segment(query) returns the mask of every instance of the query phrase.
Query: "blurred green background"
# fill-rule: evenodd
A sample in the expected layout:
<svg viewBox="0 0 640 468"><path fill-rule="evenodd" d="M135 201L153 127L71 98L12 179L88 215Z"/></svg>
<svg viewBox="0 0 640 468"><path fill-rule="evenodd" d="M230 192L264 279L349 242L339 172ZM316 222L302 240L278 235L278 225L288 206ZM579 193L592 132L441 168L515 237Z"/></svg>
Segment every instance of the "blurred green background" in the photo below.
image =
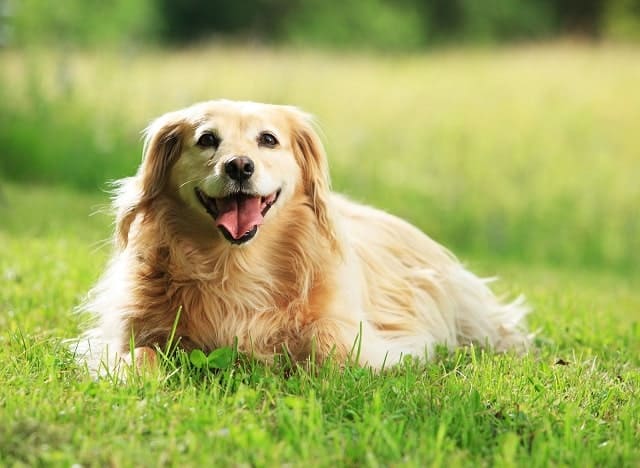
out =
<svg viewBox="0 0 640 468"><path fill-rule="evenodd" d="M297 105L316 115L323 130L336 189L408 219L460 255L637 273L640 262L640 84L640 0L396 0L255 0L236 2L193 0L62 0L0 0L0 174L9 194L29 193L32 183L92 193L104 188L107 180L131 175L140 161L140 132L154 116L199 100L225 97ZM0 213L6 220L12 205L0 196Z"/></svg>
<svg viewBox="0 0 640 468"><path fill-rule="evenodd" d="M435 45L465 43L495 43L509 41L553 38L562 35L574 35L593 38L639 38L640 6L638 0L333 0L249 0L238 2L215 0L64 0L60 2L41 0L1 0L0 13L3 18L2 40L4 44L39 44L48 46L54 43L101 46L107 43L125 45L155 41L166 45L186 43L214 38L232 38L274 44L298 44L400 51L417 50Z"/></svg>

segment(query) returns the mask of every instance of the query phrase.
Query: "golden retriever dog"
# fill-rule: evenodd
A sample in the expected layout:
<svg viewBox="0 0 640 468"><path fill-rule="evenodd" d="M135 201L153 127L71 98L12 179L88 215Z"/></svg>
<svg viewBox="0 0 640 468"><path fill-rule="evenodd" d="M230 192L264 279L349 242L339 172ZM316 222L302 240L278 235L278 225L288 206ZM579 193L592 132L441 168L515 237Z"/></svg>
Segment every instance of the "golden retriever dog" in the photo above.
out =
<svg viewBox="0 0 640 468"><path fill-rule="evenodd" d="M166 346L175 324L175 343L186 351L197 348L207 351L237 342L238 349L266 361L285 350L298 363L312 357L321 361L332 355L340 363L350 359L377 369L396 364L403 356L432 357L435 346L486 345L495 350L525 350L530 340L522 321L527 311L521 300L504 304L488 289L487 282L471 273L444 248L404 220L331 192L326 156L310 116L293 107L221 100L201 103L161 116L147 128L143 159L136 176L120 181L114 202L116 214L115 251L106 272L91 293L85 308L96 316L96 325L81 339L79 350L94 371L130 359L131 350L153 362L155 350Z"/></svg>

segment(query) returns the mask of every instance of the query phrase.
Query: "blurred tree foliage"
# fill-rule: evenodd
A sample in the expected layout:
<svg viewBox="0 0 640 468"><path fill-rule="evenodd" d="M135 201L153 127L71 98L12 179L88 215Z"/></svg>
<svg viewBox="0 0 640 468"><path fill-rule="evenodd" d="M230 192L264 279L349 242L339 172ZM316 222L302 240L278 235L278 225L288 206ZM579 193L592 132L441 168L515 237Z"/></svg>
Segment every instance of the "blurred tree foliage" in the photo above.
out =
<svg viewBox="0 0 640 468"><path fill-rule="evenodd" d="M363 46L392 49L414 48L449 42L496 42L545 38L566 34L597 38L612 29L609 23L624 22L627 26L637 24L640 17L640 0L338 0L246 0L242 2L229 2L222 0L156 0L162 21L162 37L169 41L183 43L216 35L236 37L249 37L266 41L289 41L324 45ZM635 23L628 18L636 18Z"/></svg>
<svg viewBox="0 0 640 468"><path fill-rule="evenodd" d="M541 39L567 34L595 38L607 35L619 38L640 38L640 0L245 0L238 2L219 0L64 0L60 2L45 0L0 0L0 45L9 43L20 44L61 42L86 46L109 43L158 41L174 44L182 44L212 38L248 39L265 42L308 44L326 46L366 47L380 49L415 49L443 43L472 42L501 42L519 40Z"/></svg>
<svg viewBox="0 0 640 468"><path fill-rule="evenodd" d="M155 14L156 8L154 0L63 0L59 2L44 0L0 0L0 24L0 42L0 46L4 43L14 43L19 45L44 44L94 46L111 43L126 42L137 42L151 38L158 22L162 19Z"/></svg>

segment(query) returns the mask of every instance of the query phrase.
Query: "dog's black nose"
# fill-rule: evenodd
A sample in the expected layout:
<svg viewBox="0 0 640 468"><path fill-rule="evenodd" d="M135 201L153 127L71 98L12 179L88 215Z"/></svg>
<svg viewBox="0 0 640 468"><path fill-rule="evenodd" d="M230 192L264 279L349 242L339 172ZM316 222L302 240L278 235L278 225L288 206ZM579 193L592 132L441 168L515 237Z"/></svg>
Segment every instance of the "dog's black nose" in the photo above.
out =
<svg viewBox="0 0 640 468"><path fill-rule="evenodd" d="M245 181L251 177L254 171L254 164L252 160L245 156L235 156L224 164L225 171L230 178L239 182Z"/></svg>

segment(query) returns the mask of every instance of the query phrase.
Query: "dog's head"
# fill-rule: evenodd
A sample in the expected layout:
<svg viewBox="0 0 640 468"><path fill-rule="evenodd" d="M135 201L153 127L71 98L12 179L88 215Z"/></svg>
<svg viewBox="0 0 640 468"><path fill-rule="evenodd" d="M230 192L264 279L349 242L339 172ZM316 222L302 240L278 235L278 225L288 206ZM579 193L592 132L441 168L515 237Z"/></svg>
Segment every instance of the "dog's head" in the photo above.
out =
<svg viewBox="0 0 640 468"><path fill-rule="evenodd" d="M261 225L276 221L278 211L295 197L303 196L316 217L319 229L333 244L334 234L328 212L329 178L325 153L308 115L292 107L243 102L212 101L194 105L186 109L166 114L152 123L147 130L142 163L136 176L137 196L120 211L117 222L120 243L126 245L131 223L139 211L152 209L154 201L161 197L169 197L183 204L185 209L216 230L231 244L244 244L256 236Z"/></svg>

